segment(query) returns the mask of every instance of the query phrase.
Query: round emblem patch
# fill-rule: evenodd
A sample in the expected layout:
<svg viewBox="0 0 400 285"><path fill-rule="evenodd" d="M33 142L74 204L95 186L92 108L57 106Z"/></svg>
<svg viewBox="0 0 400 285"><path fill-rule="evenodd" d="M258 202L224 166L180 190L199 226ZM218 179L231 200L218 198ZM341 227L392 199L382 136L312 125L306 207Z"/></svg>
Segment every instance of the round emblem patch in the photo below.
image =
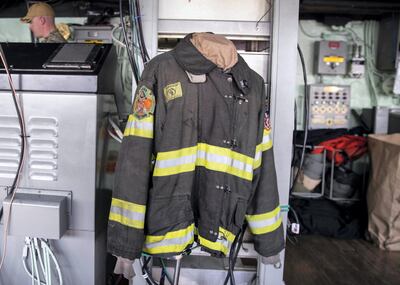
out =
<svg viewBox="0 0 400 285"><path fill-rule="evenodd" d="M133 114L139 119L141 119L146 117L154 113L155 103L155 98L152 91L150 89L145 86L141 86L138 90L136 94L133 106Z"/></svg>

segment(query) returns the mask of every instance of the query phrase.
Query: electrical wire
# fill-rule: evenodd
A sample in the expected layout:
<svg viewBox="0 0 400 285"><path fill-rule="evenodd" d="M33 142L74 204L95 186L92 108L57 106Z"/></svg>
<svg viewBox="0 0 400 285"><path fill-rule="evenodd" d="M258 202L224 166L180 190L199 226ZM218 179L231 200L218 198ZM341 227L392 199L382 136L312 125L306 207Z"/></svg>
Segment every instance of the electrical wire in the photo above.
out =
<svg viewBox="0 0 400 285"><path fill-rule="evenodd" d="M58 276L58 285L63 285L63 280L60 266L56 257L53 251L50 246L46 240L36 238L26 237L22 257L22 261L24 269L31 278L32 284L43 285L52 285L52 275L53 269L51 266L53 263ZM41 281L38 264L40 265L41 271L46 281ZM30 262L32 270L29 270L27 263L28 255L30 258Z"/></svg>
<svg viewBox="0 0 400 285"><path fill-rule="evenodd" d="M258 29L259 24L264 17L270 12L272 7L271 2L271 1L266 0L266 1L269 6L267 10L259 19L256 23L256 26L255 27L257 31Z"/></svg>
<svg viewBox="0 0 400 285"><path fill-rule="evenodd" d="M142 60L143 64L144 62L144 53L143 49L141 45L140 34L138 28L138 19L136 5L136 1L134 0L129 0L129 4L130 20L132 24L132 28L133 42L139 47L138 51L140 55L137 57L137 62L139 62L139 56Z"/></svg>
<svg viewBox="0 0 400 285"><path fill-rule="evenodd" d="M301 155L299 166L292 183L292 187L290 189L290 193L292 193L294 187L304 163L304 159L305 155L307 141L308 137L309 119L308 120L309 115L308 96L308 92L307 74L306 70L304 57L301 49L298 43L297 48L298 52L301 62L303 74L304 86L304 136Z"/></svg>
<svg viewBox="0 0 400 285"><path fill-rule="evenodd" d="M112 120L111 116L108 116L108 120L109 124L107 127L107 131L110 136L114 139L120 143L122 143L123 135L123 133L114 121ZM112 129L109 128L111 127Z"/></svg>
<svg viewBox="0 0 400 285"><path fill-rule="evenodd" d="M114 43L125 49L126 47L125 43L121 42L120 40L116 38L115 33L118 29L122 29L121 28L120 26L116 26L112 29L111 34L111 35L113 43Z"/></svg>
<svg viewBox="0 0 400 285"><path fill-rule="evenodd" d="M160 260L162 267L163 272L164 272L167 279L170 284L173 284L173 281L168 272L165 264L162 258L160 258Z"/></svg>
<svg viewBox="0 0 400 285"><path fill-rule="evenodd" d="M108 121L112 127L115 131L119 138L122 139L123 137L123 133L117 125L112 119L109 115L108 120Z"/></svg>
<svg viewBox="0 0 400 285"><path fill-rule="evenodd" d="M150 262L151 258L152 257L148 257L148 259L144 256L141 258L139 258L139 261L141 265L142 271L142 275L145 280L146 280L147 284L152 285L159 285L152 277L152 275L148 268L148 263ZM143 257L143 261L142 259Z"/></svg>
<svg viewBox="0 0 400 285"><path fill-rule="evenodd" d="M126 49L131 67L132 70L134 75L135 81L138 82L139 80L139 74L134 61L130 47L127 33L124 19L123 15L123 11L122 0L119 0L120 17L121 25L123 31L124 41L125 46L126 44Z"/></svg>
<svg viewBox="0 0 400 285"><path fill-rule="evenodd" d="M117 135L113 134L113 133L108 127L107 129L107 133L115 140L120 143L122 143L122 139L120 139Z"/></svg>
<svg viewBox="0 0 400 285"><path fill-rule="evenodd" d="M140 44L142 48L143 54L143 60L145 64L150 58L148 54L144 39L143 32L141 17L140 2L139 0L133 0L135 1L136 11L136 17L137 25L139 32L140 37L139 35Z"/></svg>
<svg viewBox="0 0 400 285"><path fill-rule="evenodd" d="M230 279L230 285L234 285L236 284L234 274L234 269L238 255L239 252L242 245L244 236L247 226L246 222L242 227L240 231L236 236L231 246L229 254L229 262L228 273L224 281L224 285L228 285L227 284Z"/></svg>
<svg viewBox="0 0 400 285"><path fill-rule="evenodd" d="M22 102L18 98L16 92L10 72L9 67L7 63L5 55L0 44L0 58L5 69L8 79L13 100L16 110L18 118L19 125L21 132L21 153L19 159L16 175L10 188L8 195L11 195L10 203L9 204L8 215L4 224L3 233L3 250L1 259L0 264L0 270L2 269L6 255L7 243L9 226L11 214L12 205L15 198L16 192L16 188L18 187L25 158L26 138L26 133L24 117L22 107ZM3 214L3 207L0 210L0 219Z"/></svg>

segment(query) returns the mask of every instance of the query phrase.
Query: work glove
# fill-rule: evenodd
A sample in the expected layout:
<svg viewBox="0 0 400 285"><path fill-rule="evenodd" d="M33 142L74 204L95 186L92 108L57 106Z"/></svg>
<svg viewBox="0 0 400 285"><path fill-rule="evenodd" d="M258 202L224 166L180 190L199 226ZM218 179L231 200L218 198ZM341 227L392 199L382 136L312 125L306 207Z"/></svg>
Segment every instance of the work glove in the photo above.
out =
<svg viewBox="0 0 400 285"><path fill-rule="evenodd" d="M130 260L122 257L116 256L117 257L117 261L114 269L114 273L117 274L122 274L124 277L125 278L129 280L133 278L136 275L133 266L134 260Z"/></svg>

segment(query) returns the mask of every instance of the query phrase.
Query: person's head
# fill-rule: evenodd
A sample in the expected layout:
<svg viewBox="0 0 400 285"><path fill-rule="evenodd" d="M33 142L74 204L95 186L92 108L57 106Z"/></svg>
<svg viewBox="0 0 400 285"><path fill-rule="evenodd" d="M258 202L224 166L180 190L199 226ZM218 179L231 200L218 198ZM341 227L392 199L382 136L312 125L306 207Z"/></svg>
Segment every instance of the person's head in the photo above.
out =
<svg viewBox="0 0 400 285"><path fill-rule="evenodd" d="M51 6L44 2L41 2L31 5L25 17L21 18L20 20L25 23L29 23L29 27L35 37L40 38L47 37L50 33L56 29L54 19L55 15L54 11Z"/></svg>

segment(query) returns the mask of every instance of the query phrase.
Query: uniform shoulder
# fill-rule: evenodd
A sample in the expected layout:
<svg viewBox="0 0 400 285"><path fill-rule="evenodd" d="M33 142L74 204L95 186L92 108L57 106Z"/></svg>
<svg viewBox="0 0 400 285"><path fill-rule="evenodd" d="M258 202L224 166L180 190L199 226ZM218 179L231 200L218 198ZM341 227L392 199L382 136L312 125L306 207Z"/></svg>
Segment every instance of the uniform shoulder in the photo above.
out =
<svg viewBox="0 0 400 285"><path fill-rule="evenodd" d="M167 52L160 54L151 59L146 65L146 67L153 69L154 69L161 65L167 64L173 61L175 61L174 57L173 57L171 52Z"/></svg>
<svg viewBox="0 0 400 285"><path fill-rule="evenodd" d="M151 80L155 80L155 77L159 70L165 69L168 65L172 64L175 60L171 53L170 52L166 52L158 55L153 58L148 62L146 64L142 74L142 79Z"/></svg>
<svg viewBox="0 0 400 285"><path fill-rule="evenodd" d="M260 85L264 83L264 78L259 74L255 71L253 69L249 68L250 70L250 75L252 79L252 81L256 84L260 84Z"/></svg>

